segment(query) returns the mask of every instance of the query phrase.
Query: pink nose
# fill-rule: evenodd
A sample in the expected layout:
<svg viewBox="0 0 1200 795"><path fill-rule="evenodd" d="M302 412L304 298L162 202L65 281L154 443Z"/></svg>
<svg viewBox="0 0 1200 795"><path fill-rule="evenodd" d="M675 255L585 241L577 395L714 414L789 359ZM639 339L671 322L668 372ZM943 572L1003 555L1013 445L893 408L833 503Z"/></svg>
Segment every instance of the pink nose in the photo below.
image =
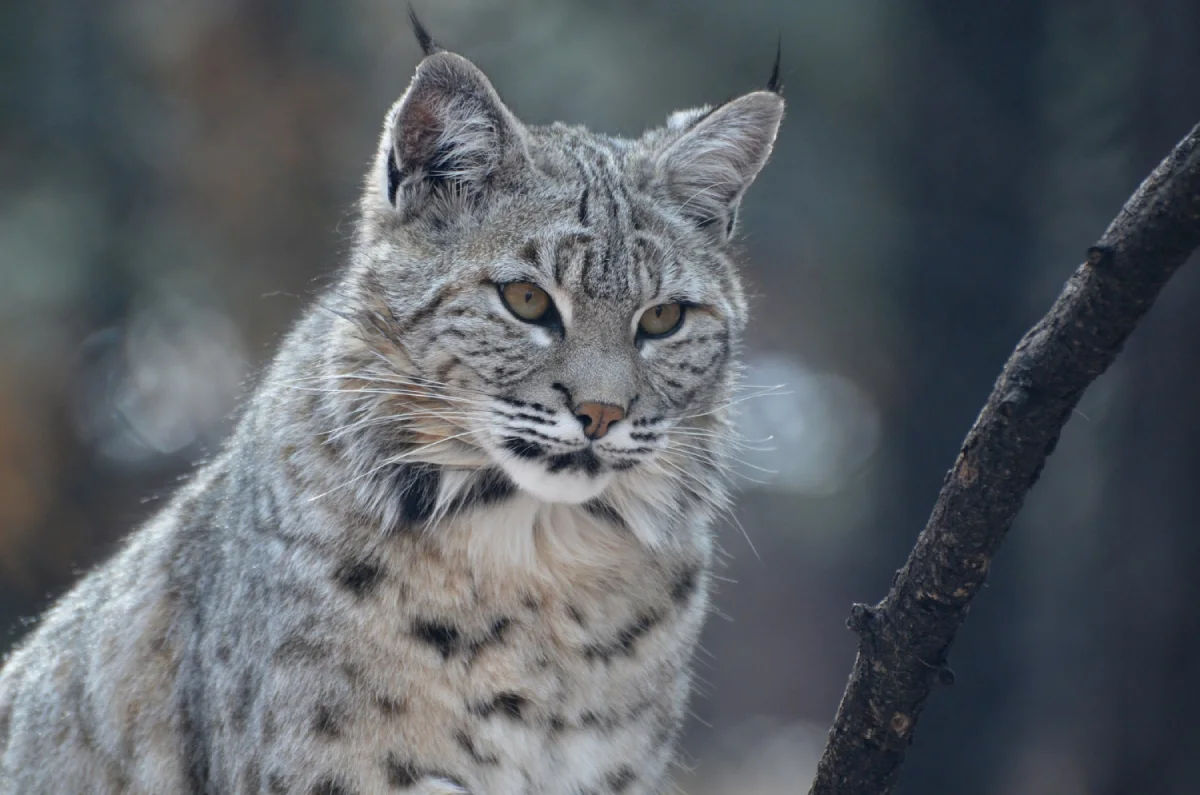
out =
<svg viewBox="0 0 1200 795"><path fill-rule="evenodd" d="M623 408L614 405L590 402L585 402L578 405L575 409L575 414L583 426L585 435L590 439L598 439L604 436L611 425L624 418L625 414Z"/></svg>

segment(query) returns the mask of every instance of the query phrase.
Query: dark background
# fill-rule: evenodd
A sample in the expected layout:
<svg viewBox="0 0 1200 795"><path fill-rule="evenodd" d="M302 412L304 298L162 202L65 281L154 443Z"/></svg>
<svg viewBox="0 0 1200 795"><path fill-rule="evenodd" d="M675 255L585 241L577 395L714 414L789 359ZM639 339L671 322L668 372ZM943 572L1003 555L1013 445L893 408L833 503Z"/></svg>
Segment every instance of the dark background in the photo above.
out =
<svg viewBox="0 0 1200 795"><path fill-rule="evenodd" d="M944 473L1013 344L1044 310L1138 182L1200 117L1200 4L1190 0L841 1L424 2L419 9L436 38L479 63L523 120L579 122L610 133L635 134L676 108L720 100L764 84L781 34L789 110L772 160L742 211L745 273L755 295L747 383L788 388L744 404L745 434L774 439L748 451L737 516L757 555L735 523L720 530L728 561L699 664L702 682L678 783L690 794L804 792L853 660L854 638L843 626L851 602L879 599L929 513ZM419 58L398 1L48 0L0 5L0 651L20 637L31 617L105 554L222 440L241 392L345 249L351 206L387 105L402 92ZM932 697L900 786L906 794L1061 795L1194 792L1200 768L1200 275L1194 265L1179 273L1112 369L1089 391L1021 515L951 656L959 684Z"/></svg>

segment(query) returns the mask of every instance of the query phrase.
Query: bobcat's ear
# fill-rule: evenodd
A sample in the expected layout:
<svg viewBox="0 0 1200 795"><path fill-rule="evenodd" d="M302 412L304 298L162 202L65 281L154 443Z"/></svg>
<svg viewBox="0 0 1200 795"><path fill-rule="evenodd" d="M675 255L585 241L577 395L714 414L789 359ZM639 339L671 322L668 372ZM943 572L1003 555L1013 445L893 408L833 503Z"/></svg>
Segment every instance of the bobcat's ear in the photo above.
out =
<svg viewBox="0 0 1200 795"><path fill-rule="evenodd" d="M771 91L756 91L733 100L710 111L680 112L671 117L667 128L684 130L656 159L656 172L660 183L682 212L701 228L714 230L723 242L733 234L738 203L769 157L783 114L784 102L781 96Z"/></svg>
<svg viewBox="0 0 1200 795"><path fill-rule="evenodd" d="M377 163L380 190L392 206L414 208L440 191L447 192L456 199L479 195L503 170L524 160L524 133L522 125L507 109L484 74L465 58L442 50L422 60L407 91L388 113Z"/></svg>

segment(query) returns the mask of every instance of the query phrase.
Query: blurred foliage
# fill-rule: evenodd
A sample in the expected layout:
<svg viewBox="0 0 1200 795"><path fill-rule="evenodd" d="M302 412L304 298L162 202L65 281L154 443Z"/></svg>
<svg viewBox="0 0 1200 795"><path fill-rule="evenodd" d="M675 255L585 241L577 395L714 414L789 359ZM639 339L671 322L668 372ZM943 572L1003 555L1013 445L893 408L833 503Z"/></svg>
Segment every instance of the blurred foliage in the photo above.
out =
<svg viewBox="0 0 1200 795"><path fill-rule="evenodd" d="M782 35L789 112L775 155L742 212L747 272L756 312L748 344L748 383L790 387L744 404L747 435L776 437L748 452L736 521L721 530L727 560L704 650L681 788L697 794L802 791L831 720L855 651L843 624L851 602L878 599L925 519L943 475L1006 356L1142 177L1200 116L1200 5L1188 0L1001 2L777 0L614 3L448 0L418 9L441 42L475 60L526 122L562 120L628 136L681 107L716 101L763 84ZM29 618L104 555L221 442L243 389L344 251L352 204L386 107L403 89L419 57L399 4L389 1L174 0L50 0L0 5L0 618L14 643ZM1023 514L952 656L960 684L931 702L900 790L911 793L1191 793L1200 775L1200 687L1200 489L1200 312L1200 276L1191 268L1178 276L1111 372L1087 395Z"/></svg>

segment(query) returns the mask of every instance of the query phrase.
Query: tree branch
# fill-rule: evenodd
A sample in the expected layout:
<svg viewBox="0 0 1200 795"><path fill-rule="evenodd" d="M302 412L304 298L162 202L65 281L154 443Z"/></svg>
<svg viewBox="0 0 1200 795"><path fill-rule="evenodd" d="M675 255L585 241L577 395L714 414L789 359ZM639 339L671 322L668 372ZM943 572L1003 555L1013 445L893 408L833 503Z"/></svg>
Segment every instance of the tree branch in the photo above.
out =
<svg viewBox="0 0 1200 795"><path fill-rule="evenodd" d="M984 582L993 557L1086 387L1107 369L1164 284L1200 243L1200 124L1187 135L1137 190L1068 282L1048 314L1025 335L1006 364L946 479L928 522L885 599L876 606L856 605L847 624L859 635L858 655L809 795L883 795L893 788L927 697L935 686L952 682L946 656L970 604Z"/></svg>

